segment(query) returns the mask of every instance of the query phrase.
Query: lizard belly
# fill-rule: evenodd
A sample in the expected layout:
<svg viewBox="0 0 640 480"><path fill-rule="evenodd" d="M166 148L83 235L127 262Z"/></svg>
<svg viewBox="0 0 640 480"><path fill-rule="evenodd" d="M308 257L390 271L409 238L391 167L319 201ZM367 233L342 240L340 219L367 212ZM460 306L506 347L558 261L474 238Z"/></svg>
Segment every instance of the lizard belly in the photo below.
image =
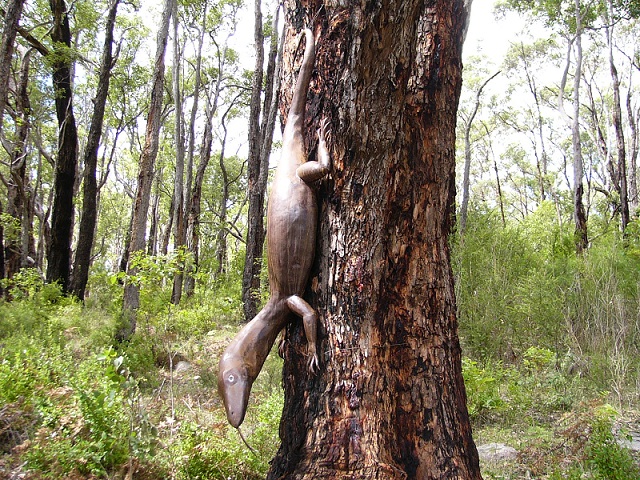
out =
<svg viewBox="0 0 640 480"><path fill-rule="evenodd" d="M317 215L317 209L314 192L311 188L302 182L294 180L281 183L276 190L275 185L269 200L268 213L267 240L269 275L271 288L284 295L302 294L306 284L314 256Z"/></svg>

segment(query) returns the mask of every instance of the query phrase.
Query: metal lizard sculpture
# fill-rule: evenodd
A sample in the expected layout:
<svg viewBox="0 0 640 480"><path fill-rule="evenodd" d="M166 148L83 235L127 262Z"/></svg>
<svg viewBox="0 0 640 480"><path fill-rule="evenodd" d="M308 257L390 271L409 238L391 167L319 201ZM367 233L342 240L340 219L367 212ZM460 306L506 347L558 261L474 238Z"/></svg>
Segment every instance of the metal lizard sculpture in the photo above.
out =
<svg viewBox="0 0 640 480"><path fill-rule="evenodd" d="M315 41L311 30L305 28L306 48L283 135L282 156L273 181L267 209L267 245L270 298L267 304L248 324L244 326L224 352L219 362L218 391L223 400L229 423L236 428L243 422L252 385L259 373L279 333L288 322L290 311L302 317L308 346L308 367L313 374L318 370L317 341L317 313L302 297L313 261L315 252L317 209L315 194L310 184L326 175L330 167L330 158L327 146L327 135L328 121L324 119L318 131L317 161L307 161L304 145L304 126L306 98L315 60Z"/></svg>

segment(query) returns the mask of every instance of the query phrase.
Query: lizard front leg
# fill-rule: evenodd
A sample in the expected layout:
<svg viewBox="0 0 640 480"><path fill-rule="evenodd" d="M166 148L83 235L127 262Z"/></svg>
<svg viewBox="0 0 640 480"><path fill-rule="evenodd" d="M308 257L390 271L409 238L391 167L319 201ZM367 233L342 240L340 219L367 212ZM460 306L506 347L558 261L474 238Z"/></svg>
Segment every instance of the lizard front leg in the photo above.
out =
<svg viewBox="0 0 640 480"><path fill-rule="evenodd" d="M328 150L327 141L329 122L329 121L326 117L321 123L317 133L319 138L317 156L317 161L308 161L298 167L295 173L306 183L311 183L322 178L328 174L331 164L331 158Z"/></svg>
<svg viewBox="0 0 640 480"><path fill-rule="evenodd" d="M309 358L308 363L308 367L311 373L316 373L319 367L319 363L317 353L317 315L314 309L303 299L296 295L294 295L289 297L286 301L287 306L296 314L302 318L306 337L308 344L308 354Z"/></svg>

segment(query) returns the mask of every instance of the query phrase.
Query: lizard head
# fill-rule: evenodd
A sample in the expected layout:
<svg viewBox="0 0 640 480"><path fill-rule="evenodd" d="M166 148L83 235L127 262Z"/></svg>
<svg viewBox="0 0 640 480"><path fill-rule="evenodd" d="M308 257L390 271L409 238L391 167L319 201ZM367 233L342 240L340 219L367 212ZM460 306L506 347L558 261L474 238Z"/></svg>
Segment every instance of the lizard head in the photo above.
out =
<svg viewBox="0 0 640 480"><path fill-rule="evenodd" d="M238 428L243 422L247 408L249 396L253 380L249 375L246 367L237 358L223 356L220 361L218 376L218 391L223 400L225 407L228 421L234 428Z"/></svg>

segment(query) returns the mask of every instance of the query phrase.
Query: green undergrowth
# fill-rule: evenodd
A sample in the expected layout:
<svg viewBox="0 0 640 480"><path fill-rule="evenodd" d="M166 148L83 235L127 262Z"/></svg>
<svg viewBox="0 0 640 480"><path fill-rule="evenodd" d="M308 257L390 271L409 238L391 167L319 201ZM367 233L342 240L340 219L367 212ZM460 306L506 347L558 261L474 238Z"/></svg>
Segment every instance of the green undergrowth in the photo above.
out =
<svg viewBox="0 0 640 480"><path fill-rule="evenodd" d="M239 327L239 304L231 300L236 291L225 284L218 285L219 295L206 297L198 292L179 307L161 305L150 298L144 300L136 333L127 344L117 345L113 339L118 323L118 313L107 304L118 301L117 290L106 276L102 285L93 284L90 299L85 305L64 296L56 286L44 285L39 277L27 271L11 284L12 302L0 302L0 478L19 475L23 478L75 479L80 478L132 478L213 479L263 479L279 444L277 435L282 405L282 395L279 381L282 362L276 355L271 355L256 383L242 432L255 454L245 445L236 431L227 424L223 408L216 394L216 368L219 355Z"/></svg>
<svg viewBox="0 0 640 480"><path fill-rule="evenodd" d="M217 392L217 363L221 353L241 325L240 267L216 281L202 276L195 293L174 307L166 300L171 289L172 259L151 258L142 260L137 279L143 289L136 333L125 345L113 342L119 323L122 278L97 270L90 276L89 295L84 305L62 294L55 285L45 285L34 271L24 270L9 286L13 300L0 303L0 478L219 479L263 479L279 445L278 432L282 408L281 359L273 351L254 385L242 432L255 454L243 443L237 431L228 426ZM482 462L484 478L599 479L638 480L637 459L617 441L638 424L640 361L638 324L640 272L639 240L603 234L584 257L576 258L563 228L549 228L544 209L526 223L501 227L493 216L474 214L464 240L453 241L461 340L464 350L463 371L476 444L505 443L518 451L516 457L504 462Z"/></svg>

